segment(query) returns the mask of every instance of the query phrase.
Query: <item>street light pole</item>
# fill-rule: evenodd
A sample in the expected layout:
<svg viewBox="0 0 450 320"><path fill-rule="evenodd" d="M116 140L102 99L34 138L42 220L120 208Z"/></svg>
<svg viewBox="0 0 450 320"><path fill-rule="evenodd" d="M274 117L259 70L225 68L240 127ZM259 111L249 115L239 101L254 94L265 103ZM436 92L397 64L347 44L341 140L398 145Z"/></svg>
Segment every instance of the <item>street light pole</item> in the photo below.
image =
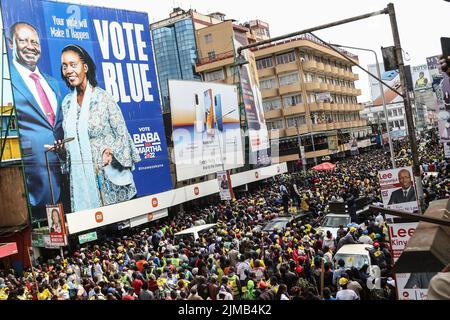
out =
<svg viewBox="0 0 450 320"><path fill-rule="evenodd" d="M306 157L303 159L304 148L302 153L302 149L301 138L299 132L298 120L296 119L295 118L295 123L297 131L297 135L299 151L299 156L302 162L302 166L304 174L306 174L306 162L305 164Z"/></svg>
<svg viewBox="0 0 450 320"><path fill-rule="evenodd" d="M378 57L376 51L370 49L348 46L347 46L336 44L331 44L331 46L340 47L358 50L371 52L373 53L375 57L378 80L378 82L382 99L383 106L383 110L385 117L385 121L389 142L389 144L391 159L392 168L395 169L396 168L395 163L394 152L390 131L388 117L386 104L383 85L381 81L381 73L379 65ZM381 131L381 136L382 134L382 129Z"/></svg>
<svg viewBox="0 0 450 320"><path fill-rule="evenodd" d="M401 86L403 90L402 94L403 94L406 118L407 122L409 140L413 163L413 172L416 184L420 207L422 210L424 197L420 168L417 143L415 132L410 98L407 89L407 85L405 68L403 60L402 51L396 17L394 6L391 2L387 7L390 19L394 42L398 67L400 76Z"/></svg>

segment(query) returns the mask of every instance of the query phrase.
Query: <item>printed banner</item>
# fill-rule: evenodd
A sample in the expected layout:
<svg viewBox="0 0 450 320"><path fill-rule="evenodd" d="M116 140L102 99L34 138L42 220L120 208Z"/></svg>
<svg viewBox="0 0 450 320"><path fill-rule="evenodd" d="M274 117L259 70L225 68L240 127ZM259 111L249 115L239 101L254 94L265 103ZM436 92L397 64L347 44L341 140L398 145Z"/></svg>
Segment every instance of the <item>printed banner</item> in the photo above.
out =
<svg viewBox="0 0 450 320"><path fill-rule="evenodd" d="M226 171L219 171L221 172L217 172L217 179L219 187L219 192L221 200L230 200L234 197L229 173Z"/></svg>
<svg viewBox="0 0 450 320"><path fill-rule="evenodd" d="M398 259L404 250L407 243L414 233L418 225L417 221L412 223L397 223L389 225L389 233L394 263L396 263Z"/></svg>
<svg viewBox="0 0 450 320"><path fill-rule="evenodd" d="M316 102L321 103L325 102L329 103L333 102L332 96L331 96L330 92L326 92L322 93L316 93Z"/></svg>
<svg viewBox="0 0 450 320"><path fill-rule="evenodd" d="M47 218L51 245L56 246L63 246L67 245L66 237L65 222L62 204L58 204L56 205L51 205L47 206Z"/></svg>
<svg viewBox="0 0 450 320"><path fill-rule="evenodd" d="M413 66L411 67L411 71L412 79L414 87L414 90L422 90L426 89L431 88L432 84L432 80L431 82L428 66L428 65L424 64L424 65Z"/></svg>
<svg viewBox="0 0 450 320"><path fill-rule="evenodd" d="M439 55L427 58L427 62L428 68L433 79L432 84L433 90L435 93L437 101L436 107L436 111L438 114L438 125L439 135L441 143L445 144L450 142L450 79L446 73L441 72L438 62L439 60Z"/></svg>
<svg viewBox="0 0 450 320"><path fill-rule="evenodd" d="M413 213L418 212L419 207L418 206L417 196L413 176L412 167L404 167L395 169L380 171L378 175L380 185L383 204L385 208L407 211Z"/></svg>
<svg viewBox="0 0 450 320"><path fill-rule="evenodd" d="M249 65L242 65L240 73L240 78L243 95L243 100L247 121L250 144L250 151L255 152L270 149L269 137L262 104L262 96L257 81L254 76L255 71L252 73ZM247 45L248 42L246 34L235 30L234 35L235 47L237 48L243 45ZM246 60L252 63L246 49L242 53ZM265 164L269 166L270 162Z"/></svg>
<svg viewBox="0 0 450 320"><path fill-rule="evenodd" d="M1 1L5 31L8 36L9 50L8 54L15 107L18 120L21 148L27 181L29 199L34 219L45 218L45 205L62 201L65 212L73 212L110 205L142 196L166 191L172 188L166 141L163 125L160 101L147 14L122 10L47 1L17 0ZM61 151L52 148L54 140L75 139L66 143ZM54 202L50 193L49 175L54 193ZM47 165L45 159L46 152L49 160Z"/></svg>
<svg viewBox="0 0 450 320"><path fill-rule="evenodd" d="M428 290L429 282L433 276L437 274L436 272L426 272L422 273L396 273L396 283L398 291L398 296L399 300L427 300L428 296L427 295Z"/></svg>
<svg viewBox="0 0 450 320"><path fill-rule="evenodd" d="M169 80L169 93L171 104L171 113L172 119L175 162L178 181L194 178L219 171L242 167L244 162L239 114L239 110L236 86L194 81Z"/></svg>

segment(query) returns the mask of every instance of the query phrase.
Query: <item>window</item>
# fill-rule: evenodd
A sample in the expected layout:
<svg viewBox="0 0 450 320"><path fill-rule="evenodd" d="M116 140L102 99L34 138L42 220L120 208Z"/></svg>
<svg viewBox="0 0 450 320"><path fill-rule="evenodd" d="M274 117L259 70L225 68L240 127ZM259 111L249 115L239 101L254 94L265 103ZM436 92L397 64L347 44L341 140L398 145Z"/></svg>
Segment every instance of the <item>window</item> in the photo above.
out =
<svg viewBox="0 0 450 320"><path fill-rule="evenodd" d="M318 78L319 83L325 83L325 81L324 77L320 76Z"/></svg>
<svg viewBox="0 0 450 320"><path fill-rule="evenodd" d="M258 70L268 68L273 67L273 61L272 57L268 57L264 58L257 60L256 61L257 68Z"/></svg>
<svg viewBox="0 0 450 320"><path fill-rule="evenodd" d="M293 73L285 75L279 77L280 85L281 86L283 86L293 84L299 82L299 77L298 73Z"/></svg>
<svg viewBox="0 0 450 320"><path fill-rule="evenodd" d="M294 106L298 104L303 103L302 96L300 95L295 95L293 96L284 97L283 100L283 104L285 107L290 106Z"/></svg>
<svg viewBox="0 0 450 320"><path fill-rule="evenodd" d="M388 117L392 117L392 110L388 110Z"/></svg>
<svg viewBox="0 0 450 320"><path fill-rule="evenodd" d="M305 74L305 81L308 82L312 82L314 81L314 77L313 74L309 73L305 73L304 76Z"/></svg>
<svg viewBox="0 0 450 320"><path fill-rule="evenodd" d="M223 70L221 69L222 70L218 70L206 73L205 76L205 80L207 81L211 81L224 80L225 78Z"/></svg>
<svg viewBox="0 0 450 320"><path fill-rule="evenodd" d="M314 103L316 102L316 98L315 94L309 94L308 97L308 102L310 103Z"/></svg>
<svg viewBox="0 0 450 320"><path fill-rule="evenodd" d="M216 58L215 51L210 51L212 52L208 52L208 56L209 60L214 60Z"/></svg>
<svg viewBox="0 0 450 320"><path fill-rule="evenodd" d="M282 54L276 56L276 63L279 64L284 64L292 62L296 61L295 60L295 52L293 51L290 52Z"/></svg>
<svg viewBox="0 0 450 320"><path fill-rule="evenodd" d="M283 121L281 120L277 120L275 121L268 121L267 123L267 127L269 130L280 129L284 128Z"/></svg>
<svg viewBox="0 0 450 320"><path fill-rule="evenodd" d="M397 109L394 109L392 110L393 116L397 116L398 114L398 113Z"/></svg>
<svg viewBox="0 0 450 320"><path fill-rule="evenodd" d="M305 116L295 116L297 117L287 118L287 126L288 128L292 128L297 126L304 125L306 124L306 120Z"/></svg>
<svg viewBox="0 0 450 320"><path fill-rule="evenodd" d="M404 120L400 120L399 123L400 123L400 127L405 127L405 125Z"/></svg>
<svg viewBox="0 0 450 320"><path fill-rule="evenodd" d="M401 109L398 109L398 114L399 116L403 115L403 109L399 108Z"/></svg>
<svg viewBox="0 0 450 320"><path fill-rule="evenodd" d="M260 88L263 89L270 89L275 88L277 87L275 78L271 78L269 79L265 79L260 81Z"/></svg>
<svg viewBox="0 0 450 320"><path fill-rule="evenodd" d="M264 112L267 112L272 110L279 109L281 106L281 100L279 99L274 99L276 100L271 100L263 101L263 106Z"/></svg>
<svg viewBox="0 0 450 320"><path fill-rule="evenodd" d="M16 118L15 117L11 117L10 120L9 129L12 130L16 130L17 128ZM1 122L1 117L0 120Z"/></svg>
<svg viewBox="0 0 450 320"><path fill-rule="evenodd" d="M205 43L207 44L212 42L213 40L212 35L210 32L208 35L207 33L204 37Z"/></svg>

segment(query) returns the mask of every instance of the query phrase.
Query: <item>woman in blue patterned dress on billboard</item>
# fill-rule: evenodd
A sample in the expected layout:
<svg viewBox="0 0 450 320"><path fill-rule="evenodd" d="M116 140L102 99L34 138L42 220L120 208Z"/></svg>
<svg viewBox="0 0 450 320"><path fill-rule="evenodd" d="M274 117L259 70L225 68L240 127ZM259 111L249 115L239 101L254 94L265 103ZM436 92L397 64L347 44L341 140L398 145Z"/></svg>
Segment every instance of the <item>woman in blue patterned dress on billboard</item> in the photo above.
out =
<svg viewBox="0 0 450 320"><path fill-rule="evenodd" d="M76 45L69 45L62 50L61 61L61 74L63 79L72 91L64 99L62 103L64 138L74 137L74 141L67 143L66 148L67 153L66 162L70 175L70 183L72 210L74 212L112 204L132 199L137 193L132 173L135 164L141 160L138 152L127 129L121 110L110 94L97 86L95 65L92 59L85 49Z"/></svg>

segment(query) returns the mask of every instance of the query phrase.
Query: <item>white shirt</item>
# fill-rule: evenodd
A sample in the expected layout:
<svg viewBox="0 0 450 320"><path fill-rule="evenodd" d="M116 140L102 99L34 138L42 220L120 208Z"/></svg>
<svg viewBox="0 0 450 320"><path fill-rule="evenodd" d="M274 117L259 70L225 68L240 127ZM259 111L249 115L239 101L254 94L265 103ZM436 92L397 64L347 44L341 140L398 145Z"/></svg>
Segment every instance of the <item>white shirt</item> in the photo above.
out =
<svg viewBox="0 0 450 320"><path fill-rule="evenodd" d="M357 294L352 290L348 289L344 289L339 291L338 291L336 295L336 300L359 300L359 298Z"/></svg>
<svg viewBox="0 0 450 320"><path fill-rule="evenodd" d="M51 88L44 77L40 72L37 66L34 72L30 70L23 66L14 59L13 63L18 72L22 78L35 99L45 116L46 113L42 105L41 100L38 94L34 80L30 77L31 73L38 74L41 85L45 92L49 100L54 113L56 116L57 106L57 100L55 92Z"/></svg>

